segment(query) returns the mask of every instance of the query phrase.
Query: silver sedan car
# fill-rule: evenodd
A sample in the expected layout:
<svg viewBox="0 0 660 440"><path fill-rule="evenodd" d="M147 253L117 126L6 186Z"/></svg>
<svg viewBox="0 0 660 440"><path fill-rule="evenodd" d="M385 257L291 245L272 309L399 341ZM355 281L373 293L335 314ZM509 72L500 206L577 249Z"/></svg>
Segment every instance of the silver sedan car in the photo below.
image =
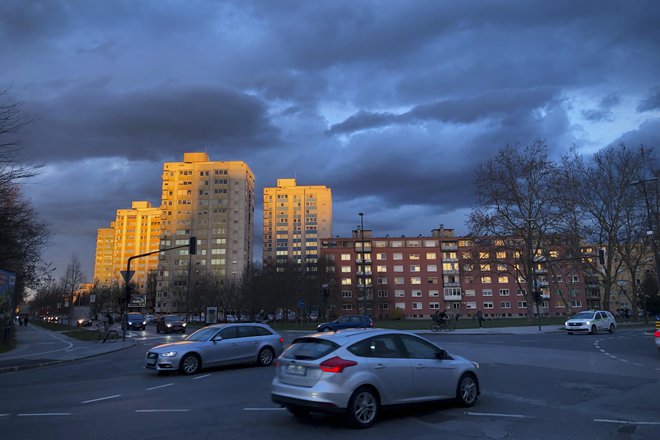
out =
<svg viewBox="0 0 660 440"><path fill-rule="evenodd" d="M233 364L256 363L262 366L269 366L283 351L283 338L267 325L258 323L242 324L221 324L204 327L186 337L183 341L159 345L149 350L146 355L145 368L156 370L160 372L173 371L179 371L184 374L195 374L203 368Z"/></svg>
<svg viewBox="0 0 660 440"><path fill-rule="evenodd" d="M365 429L374 423L382 406L450 399L454 399L462 406L474 406L480 392L477 372L479 368L478 364L447 352L421 337L409 332L383 329L348 329L332 333L318 333L295 339L292 344L277 360L276 373L271 386L271 397L274 402L282 405L295 415L303 415L313 411L344 413L350 425Z"/></svg>

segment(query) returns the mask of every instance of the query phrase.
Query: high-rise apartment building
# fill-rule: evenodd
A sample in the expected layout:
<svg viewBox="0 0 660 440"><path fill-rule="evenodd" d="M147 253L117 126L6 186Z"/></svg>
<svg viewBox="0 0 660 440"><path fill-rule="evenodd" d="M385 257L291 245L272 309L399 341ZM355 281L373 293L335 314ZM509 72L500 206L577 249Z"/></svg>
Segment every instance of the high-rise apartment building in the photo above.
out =
<svg viewBox="0 0 660 440"><path fill-rule="evenodd" d="M111 287L112 285L114 271L113 264L114 240L114 221L109 228L98 228L97 234L94 273L94 281L100 287Z"/></svg>
<svg viewBox="0 0 660 440"><path fill-rule="evenodd" d="M155 313L185 312L188 280L202 274L223 277L239 277L251 267L254 214L254 176L248 165L241 161L210 161L207 153L185 153L183 162L165 162L162 179L162 210L161 249L187 245L193 235L197 240L197 255L189 255L187 247L159 254L158 280L155 307Z"/></svg>
<svg viewBox="0 0 660 440"><path fill-rule="evenodd" d="M320 249L319 238L332 237L332 200L331 189L324 186L296 186L296 179L277 179L277 187L264 188L264 212L263 225L264 229L263 260L264 268L276 268L281 269L289 263L308 267L317 265Z"/></svg>
<svg viewBox="0 0 660 440"><path fill-rule="evenodd" d="M134 201L130 209L121 209L117 210L115 219L110 228L99 228L97 236L97 245L95 263L95 279L101 287L124 286L120 271L126 269L128 258L137 255L159 250L161 227L161 207L153 207L148 201ZM138 291L144 292L146 287L148 272L157 270L158 255L132 260L131 268L135 273L131 280Z"/></svg>

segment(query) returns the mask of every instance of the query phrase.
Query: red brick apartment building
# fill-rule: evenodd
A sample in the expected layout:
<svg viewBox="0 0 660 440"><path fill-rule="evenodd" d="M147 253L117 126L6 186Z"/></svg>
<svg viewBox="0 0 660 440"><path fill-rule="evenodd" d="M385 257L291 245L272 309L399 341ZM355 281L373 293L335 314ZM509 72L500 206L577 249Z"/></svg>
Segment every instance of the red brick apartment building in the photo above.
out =
<svg viewBox="0 0 660 440"><path fill-rule="evenodd" d="M441 225L439 229L434 229L430 237L373 237L370 230L354 230L351 238L322 239L321 256L334 262L335 284L332 301L337 315L365 313L379 319L398 315L411 319L425 319L440 309L461 317L473 317L479 309L486 317L525 317L528 312L527 299L514 277L500 262L507 260L514 261L514 255L482 251L469 237L455 237L453 229L446 229ZM565 265L560 275L557 269L551 277L541 261L535 271L537 286L543 298L540 308L541 316L563 316L583 309L600 306L598 285L586 284L581 265ZM587 291L590 299L587 303Z"/></svg>

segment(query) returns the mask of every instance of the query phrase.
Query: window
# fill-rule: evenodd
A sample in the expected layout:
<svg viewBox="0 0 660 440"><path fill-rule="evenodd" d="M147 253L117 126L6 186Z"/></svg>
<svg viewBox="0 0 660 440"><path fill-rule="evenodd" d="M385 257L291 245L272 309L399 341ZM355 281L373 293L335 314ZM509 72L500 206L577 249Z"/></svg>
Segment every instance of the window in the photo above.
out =
<svg viewBox="0 0 660 440"><path fill-rule="evenodd" d="M412 254L410 254L409 257L410 260L419 260L420 258L420 254L416 253Z"/></svg>
<svg viewBox="0 0 660 440"><path fill-rule="evenodd" d="M344 273L350 273L351 271L351 267L349 266L342 266L341 268L341 272Z"/></svg>
<svg viewBox="0 0 660 440"><path fill-rule="evenodd" d="M439 297L439 291L437 290L429 290L429 297Z"/></svg>
<svg viewBox="0 0 660 440"><path fill-rule="evenodd" d="M517 307L520 308L527 308L527 302L525 301L518 301L517 303Z"/></svg>
<svg viewBox="0 0 660 440"><path fill-rule="evenodd" d="M401 253L394 253L393 256L393 260L402 260L403 258L403 254Z"/></svg>
<svg viewBox="0 0 660 440"><path fill-rule="evenodd" d="M578 275L573 275L572 278L572 283L577 283L579 282L579 278Z"/></svg>
<svg viewBox="0 0 660 440"><path fill-rule="evenodd" d="M351 258L350 254L341 254L341 260L344 261L350 261L351 259Z"/></svg>
<svg viewBox="0 0 660 440"><path fill-rule="evenodd" d="M476 294L474 289L466 289L464 295L467 296L475 296L475 294Z"/></svg>
<svg viewBox="0 0 660 440"><path fill-rule="evenodd" d="M379 290L378 289L377 294L379 298L383 298L388 297L388 291L386 290Z"/></svg>
<svg viewBox="0 0 660 440"><path fill-rule="evenodd" d="M498 282L502 284L505 284L509 282L508 276L506 275L502 275L498 276Z"/></svg>
<svg viewBox="0 0 660 440"><path fill-rule="evenodd" d="M484 309L493 309L494 307L493 302L484 302L483 305Z"/></svg>
<svg viewBox="0 0 660 440"><path fill-rule="evenodd" d="M481 265L480 263L480 270L484 272L487 272L491 270L491 268L490 264L486 263L482 263Z"/></svg>
<svg viewBox="0 0 660 440"><path fill-rule="evenodd" d="M377 253L376 255L376 259L379 260L386 260L387 258L387 254L385 253Z"/></svg>
<svg viewBox="0 0 660 440"><path fill-rule="evenodd" d="M429 304L429 308L432 310L439 310L439 303L437 302L432 302L430 303Z"/></svg>
<svg viewBox="0 0 660 440"><path fill-rule="evenodd" d="M482 295L485 296L492 296L493 294L492 295L492 290L490 289L485 289L482 291Z"/></svg>
<svg viewBox="0 0 660 440"><path fill-rule="evenodd" d="M437 272L438 268L437 265L433 264L434 265L427 265L427 272Z"/></svg>
<svg viewBox="0 0 660 440"><path fill-rule="evenodd" d="M504 309L510 309L511 307L511 302L507 301L504 301L500 302L500 307Z"/></svg>
<svg viewBox="0 0 660 440"><path fill-rule="evenodd" d="M387 272L387 266L383 265L377 265L377 272Z"/></svg>
<svg viewBox="0 0 660 440"><path fill-rule="evenodd" d="M422 308L422 303L418 302L413 302L412 305L412 309L415 310L421 310Z"/></svg>
<svg viewBox="0 0 660 440"><path fill-rule="evenodd" d="M417 285L421 284L421 277L411 277L410 281L412 285Z"/></svg>
<svg viewBox="0 0 660 440"><path fill-rule="evenodd" d="M400 285L404 284L404 278L402 277L395 277L394 280L394 284Z"/></svg>
<svg viewBox="0 0 660 440"><path fill-rule="evenodd" d="M430 284L438 284L438 278L436 277L430 277L427 279L427 283Z"/></svg>
<svg viewBox="0 0 660 440"><path fill-rule="evenodd" d="M401 265L397 265L393 266L393 272L403 272L403 266Z"/></svg>
<svg viewBox="0 0 660 440"><path fill-rule="evenodd" d="M487 252L479 252L479 258L482 259L488 259L489 257L489 253Z"/></svg>
<svg viewBox="0 0 660 440"><path fill-rule="evenodd" d="M571 301L571 307L582 307L581 302L582 301L577 300L573 300L575 301Z"/></svg>
<svg viewBox="0 0 660 440"><path fill-rule="evenodd" d="M404 297L405 295L404 290L395 290L394 293L395 293L395 297Z"/></svg>
<svg viewBox="0 0 660 440"><path fill-rule="evenodd" d="M476 306L476 302L466 302L465 305L467 310L473 310L477 308Z"/></svg>
<svg viewBox="0 0 660 440"><path fill-rule="evenodd" d="M352 304L348 303L344 303L343 305L342 303L342 310L352 310Z"/></svg>
<svg viewBox="0 0 660 440"><path fill-rule="evenodd" d="M378 305L378 309L381 310L389 310L389 304L387 303L379 303Z"/></svg>
<svg viewBox="0 0 660 440"><path fill-rule="evenodd" d="M341 283L343 285L351 285L352 283L352 282L351 278L342 278Z"/></svg>
<svg viewBox="0 0 660 440"><path fill-rule="evenodd" d="M500 289L499 291L499 295L502 296L509 296L510 294L510 293L509 289Z"/></svg>
<svg viewBox="0 0 660 440"><path fill-rule="evenodd" d="M411 265L410 268L410 272L420 272L420 266L418 265Z"/></svg>
<svg viewBox="0 0 660 440"><path fill-rule="evenodd" d="M417 359L436 359L436 353L438 352L438 348L430 343L414 336L406 335L401 335L400 339L404 346L410 358Z"/></svg>
<svg viewBox="0 0 660 440"><path fill-rule="evenodd" d="M485 276L481 277L481 283L484 284L490 284L491 282L491 277L489 276Z"/></svg>
<svg viewBox="0 0 660 440"><path fill-rule="evenodd" d="M352 298L352 291L342 291L342 297L345 298Z"/></svg>
<svg viewBox="0 0 660 440"><path fill-rule="evenodd" d="M436 253L432 252L427 252L426 255L426 259L427 259L431 260L436 259Z"/></svg>
<svg viewBox="0 0 660 440"><path fill-rule="evenodd" d="M387 283L387 278L385 277L378 277L377 280L377 284L380 285L386 285Z"/></svg>
<svg viewBox="0 0 660 440"><path fill-rule="evenodd" d="M412 296L415 297L421 297L422 295L422 291L420 290L412 290Z"/></svg>
<svg viewBox="0 0 660 440"><path fill-rule="evenodd" d="M502 260L506 259L506 252L504 251L498 251L496 254L497 259Z"/></svg>

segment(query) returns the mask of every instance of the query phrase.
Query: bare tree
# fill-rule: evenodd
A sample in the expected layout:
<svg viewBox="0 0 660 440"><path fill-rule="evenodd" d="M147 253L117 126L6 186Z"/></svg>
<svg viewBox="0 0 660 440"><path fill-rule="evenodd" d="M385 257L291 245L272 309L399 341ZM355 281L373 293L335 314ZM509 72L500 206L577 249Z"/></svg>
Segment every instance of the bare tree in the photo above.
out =
<svg viewBox="0 0 660 440"><path fill-rule="evenodd" d="M471 234L475 239L478 248L484 257L488 255L489 260L513 276L527 300L527 315L530 320L535 316L533 310L536 273L536 267L546 251L546 242L549 236L555 232L561 215L561 206L559 199L557 166L548 157L548 149L544 141L536 140L530 146L507 145L498 152L495 157L477 168L475 175L475 186L477 205L470 214L468 221ZM474 268L482 267L475 263Z"/></svg>

